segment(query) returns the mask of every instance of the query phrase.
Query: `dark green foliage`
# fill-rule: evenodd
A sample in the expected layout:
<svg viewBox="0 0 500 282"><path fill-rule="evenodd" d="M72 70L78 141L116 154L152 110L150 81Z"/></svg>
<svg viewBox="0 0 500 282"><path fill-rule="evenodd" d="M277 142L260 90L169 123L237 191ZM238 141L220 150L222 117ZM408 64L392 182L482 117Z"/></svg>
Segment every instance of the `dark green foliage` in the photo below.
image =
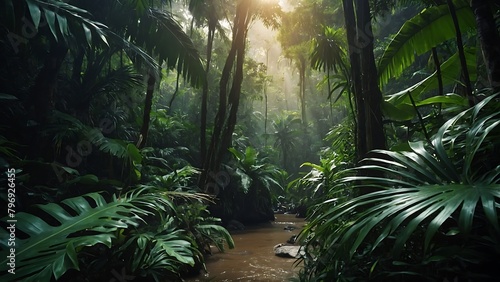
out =
<svg viewBox="0 0 500 282"><path fill-rule="evenodd" d="M127 194L120 198L113 197L111 201L107 202L102 195L95 193L65 200L58 204L39 205L39 216L22 212L16 214L17 223L15 228L25 235L17 239L16 266L16 277L7 272L2 279L22 279L26 281L48 281L53 277L57 279L70 269L79 269L78 250L85 247L101 244L111 247L116 234L119 230L137 227L142 220L158 211L164 212L171 207L167 200L153 196L140 190ZM6 241L2 241L2 254L6 254L9 250ZM47 223L46 215L56 222L51 224ZM3 237L8 237L7 232L3 227L1 231ZM6 266L6 261L1 262ZM4 223L7 218L3 218Z"/></svg>
<svg viewBox="0 0 500 282"><path fill-rule="evenodd" d="M493 266L500 256L498 245L500 234L498 208L500 199L498 161L489 157L498 151L498 95L493 95L469 110L464 111L448 120L432 138L432 147L420 142L410 143L410 150L401 152L377 151L377 157L367 159L370 163L359 166L352 171L375 170L383 172L382 177L347 176L336 181L334 187L351 190L366 185L379 188L379 192L374 192L339 203L342 197L329 199L316 207L308 227L301 236L310 248L309 256L305 258L304 277L319 277L333 281L341 281L355 277L359 279L381 279L394 277L400 279L426 278L432 280L452 279L456 277L467 277L471 279L492 280L499 274Z"/></svg>
<svg viewBox="0 0 500 282"><path fill-rule="evenodd" d="M415 61L415 56L429 52L431 48L436 46L444 41L454 38L456 34L447 4L442 6L428 8L405 23L394 38L390 42L379 61L378 67L380 84L385 85L390 78L400 76L403 71ZM461 0L457 2L456 8L459 15L461 29L466 30L475 28L474 16L467 2Z"/></svg>
<svg viewBox="0 0 500 282"><path fill-rule="evenodd" d="M228 187L223 187L219 196L224 206L222 207L228 212L224 219L236 219L245 223L256 223L270 221L274 220L273 205L273 199L276 199L281 193L283 189L280 184L276 179L281 172L278 167L268 163L266 158L259 158L258 153L253 147L247 147L243 153L231 147L230 151L234 158L227 166L228 176L231 180Z"/></svg>

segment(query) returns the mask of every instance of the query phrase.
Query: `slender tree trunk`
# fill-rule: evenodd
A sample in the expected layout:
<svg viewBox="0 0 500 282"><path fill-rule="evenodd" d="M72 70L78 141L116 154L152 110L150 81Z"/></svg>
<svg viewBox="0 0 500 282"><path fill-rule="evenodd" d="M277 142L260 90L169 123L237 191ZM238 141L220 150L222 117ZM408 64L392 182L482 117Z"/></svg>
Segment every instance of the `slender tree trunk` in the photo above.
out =
<svg viewBox="0 0 500 282"><path fill-rule="evenodd" d="M249 8L251 0L245 0L238 3L233 29L233 38L231 48L225 63L221 76L219 94L219 105L214 124L214 130L207 153L199 183L201 187L207 183L210 172L217 172L220 168L223 157L227 155L227 150L231 144L232 136L236 122L240 96L241 92L241 85L243 78L243 66L246 43L247 30L251 19ZM234 67L234 76L228 96L228 87L233 67ZM226 113L229 108L229 114Z"/></svg>
<svg viewBox="0 0 500 282"><path fill-rule="evenodd" d="M331 98L332 93L331 92L330 75L330 69L328 66L327 71L327 75L328 93L327 97L328 96L330 111L330 118L333 125L333 103Z"/></svg>
<svg viewBox="0 0 500 282"><path fill-rule="evenodd" d="M218 169L221 163L223 158L226 154L227 149L231 146L232 142L232 136L237 120L237 116L241 94L241 87L243 79L243 67L245 54L246 42L246 29L242 31L243 34L241 40L238 45L239 45L237 55L236 68L228 101L230 111L228 116L227 125L222 135L221 146L221 152L217 156L216 160L217 168Z"/></svg>
<svg viewBox="0 0 500 282"><path fill-rule="evenodd" d="M175 99L178 93L179 88L179 84L181 72L182 71L179 67L178 70L176 80L176 86L173 94L169 102L168 111L170 114L172 111L172 106Z"/></svg>
<svg viewBox="0 0 500 282"><path fill-rule="evenodd" d="M438 94L439 96L443 96L444 94L444 90L443 85L441 68L439 59L438 55L437 50L434 46L432 49L432 56L436 70L436 74L438 82ZM438 106L438 113L441 113L442 106L441 102Z"/></svg>
<svg viewBox="0 0 500 282"><path fill-rule="evenodd" d="M143 115L143 122L140 131L139 139L136 146L140 149L144 147L147 141L150 121L150 117L152 105L154 90L156 82L156 77L151 71L148 78L146 95L145 99L145 103Z"/></svg>
<svg viewBox="0 0 500 282"><path fill-rule="evenodd" d="M447 0L447 2L453 21L456 32L456 38L459 56L461 64L462 72L466 90L466 97L468 98L470 107L474 105L474 99L472 93L472 87L466 61L465 54L463 46L462 36L459 25L458 20L456 13L456 9L452 1L453 0Z"/></svg>
<svg viewBox="0 0 500 282"><path fill-rule="evenodd" d="M363 90L362 91L365 102L366 134L366 148L368 152L375 149L385 149L385 136L383 128L383 121L381 107L383 99L378 84L378 77L373 50L374 46L374 40L372 30L369 0L360 0L357 7L358 25L358 34L363 32L367 41L363 44L361 52L362 86Z"/></svg>
<svg viewBox="0 0 500 282"><path fill-rule="evenodd" d="M75 56L74 56L72 72L72 80L79 83L81 82L82 65L83 63L85 53L84 50L79 48L76 52Z"/></svg>
<svg viewBox="0 0 500 282"><path fill-rule="evenodd" d="M343 5L348 44L349 48L349 56L351 64L351 74L352 90L355 100L356 111L355 120L356 126L355 130L356 142L356 152L358 161L363 158L367 151L365 140L365 121L364 100L362 96L361 69L360 52L356 29L356 21L354 12L354 8L352 0L343 0Z"/></svg>
<svg viewBox="0 0 500 282"><path fill-rule="evenodd" d="M306 88L305 81L306 61L301 58L300 73L301 88L300 90L301 104L301 108L302 122L305 130L306 128L307 130L307 124L306 103L306 97L305 92Z"/></svg>
<svg viewBox="0 0 500 282"><path fill-rule="evenodd" d="M267 84L267 78L264 82L264 90L265 110L265 114L264 119L265 117L264 126L264 146L267 146L267 141L268 137L267 133L268 113L268 103ZM266 51L266 77L267 77L269 65L269 47Z"/></svg>
<svg viewBox="0 0 500 282"><path fill-rule="evenodd" d="M500 88L500 37L490 8L486 0L470 0L471 7L475 15L478 29L478 34L481 42L482 52L488 75L490 86L494 88Z"/></svg>
<svg viewBox="0 0 500 282"><path fill-rule="evenodd" d="M202 93L202 97L200 129L200 155L201 165L205 162L207 151L206 138L207 116L208 92L209 89L208 84L208 78L209 80L208 74L210 69L212 52L216 25L212 22L209 22L209 28L207 42L207 46L206 50L207 54L206 70L205 68L206 77L203 86Z"/></svg>
<svg viewBox="0 0 500 282"><path fill-rule="evenodd" d="M432 55L433 59L436 69L436 73L438 81L438 94L441 96L445 95L444 94L442 76L440 62L439 60L437 51L435 47L433 47L432 50Z"/></svg>
<svg viewBox="0 0 500 282"><path fill-rule="evenodd" d="M227 98L228 85L231 75L231 70L234 64L236 57L236 49L233 45L230 50L221 74L219 85L219 104L217 113L215 117L214 128L211 138L210 145L207 149L206 157L203 165L203 169L200 178L200 185L204 185L208 174L214 171L215 163L215 155L219 153L219 149L221 133L226 122ZM233 43L235 39L233 35Z"/></svg>
<svg viewBox="0 0 500 282"><path fill-rule="evenodd" d="M265 117L264 126L264 146L267 146L268 133L267 133L268 115L268 100L267 89L266 89L264 94L265 106L265 114L264 119Z"/></svg>

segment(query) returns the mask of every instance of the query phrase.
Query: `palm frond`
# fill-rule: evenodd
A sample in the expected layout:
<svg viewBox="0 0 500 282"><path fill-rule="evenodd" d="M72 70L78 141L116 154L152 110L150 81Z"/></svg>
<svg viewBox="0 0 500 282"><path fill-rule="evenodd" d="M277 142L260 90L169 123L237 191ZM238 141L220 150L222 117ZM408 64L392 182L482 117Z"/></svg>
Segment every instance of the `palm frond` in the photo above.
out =
<svg viewBox="0 0 500 282"><path fill-rule="evenodd" d="M89 46L99 41L92 41L92 38L95 34L101 43L108 44L106 36L107 27L103 24L92 20L90 20L90 15L87 11L62 1L34 0L23 0L26 4L35 29L38 31L41 24L41 19L44 18L45 20L44 24L48 25L51 34L56 41L62 38L65 41L69 43L74 41L75 37L80 37L82 42L85 40Z"/></svg>
<svg viewBox="0 0 500 282"><path fill-rule="evenodd" d="M412 105L409 97L410 93L418 106L427 103L420 100L420 96L424 93L427 93L438 88L437 72L431 73L431 75L412 86L396 93L387 95L387 101L396 106L401 104ZM441 64L441 71L443 86L446 86L457 82L460 76L460 60L457 52L447 60ZM476 65L476 61L477 57L476 52L476 48L465 48L465 54L468 67L471 71L471 79L475 80L477 74L474 70Z"/></svg>
<svg viewBox="0 0 500 282"><path fill-rule="evenodd" d="M390 78L397 77L409 66L415 61L415 56L424 54L439 44L456 36L456 32L449 11L448 6L446 4L438 6L427 8L404 24L385 50L378 64L379 83L384 86ZM456 11L461 30L475 29L476 25L474 15L467 2L462 0L454 0Z"/></svg>
<svg viewBox="0 0 500 282"><path fill-rule="evenodd" d="M340 199L330 199L318 205L302 237L310 242L321 242L322 248L329 251L327 257L334 260L348 261L368 247L369 252L374 252L382 246L390 246L392 259L396 259L407 249L409 240L422 240L423 256L437 252L444 246L435 243L436 234L454 234L465 242L470 236L498 238L500 234L499 214L500 204L500 161L489 158L492 148L498 145L498 136L500 132L497 94L485 99L474 107L460 113L446 122L432 139L432 147L422 142L410 143L409 151L395 152L380 150L374 152L376 156L365 160L363 164L351 171L365 176L367 171L380 171L383 177L361 176L347 176L337 180L333 189L357 188L369 185L380 190L339 203ZM422 237L415 237L418 229L423 231ZM485 167L484 162L494 162Z"/></svg>
<svg viewBox="0 0 500 282"><path fill-rule="evenodd" d="M139 46L143 46L147 50L149 54L157 55L160 62L165 62L168 68L172 68L176 67L178 71L182 72L183 78L190 82L195 86L201 85L205 75L203 66L198 52L191 40L184 32L181 27L168 12L154 9L148 9L142 16L137 26L131 26L129 29L129 34L132 38L133 42Z"/></svg>
<svg viewBox="0 0 500 282"><path fill-rule="evenodd" d="M115 255L129 261L129 267L133 273L137 273L146 277L151 277L157 281L162 281L168 278L173 278L180 279L178 269L184 266L194 266L195 262L195 258L200 259L201 255L192 242L191 238L186 235L184 230L177 228L173 217L167 217L157 230L153 231L141 231L129 237L127 241L119 248Z"/></svg>
<svg viewBox="0 0 500 282"><path fill-rule="evenodd" d="M121 198L114 198L108 203L100 193L94 193L64 200L59 204L54 203L37 206L43 213L38 215L22 212L16 214L16 228L20 234L26 234L26 238L16 240L16 277L8 273L2 276L2 281L10 281L22 279L26 281L50 281L53 276L56 280L70 269L79 269L78 258L78 248L100 244L110 247L115 236L115 231L139 225L143 217L151 214L161 206L158 201L150 197L143 199L141 191L134 191ZM1 241L3 262L4 266L8 261L6 254L9 249L6 241ZM141 207L137 204L146 200L154 203L149 202L149 207ZM0 235L8 237L7 231L2 228ZM45 219L45 215L52 219L55 223L50 223ZM7 218L3 218L2 222L7 222Z"/></svg>

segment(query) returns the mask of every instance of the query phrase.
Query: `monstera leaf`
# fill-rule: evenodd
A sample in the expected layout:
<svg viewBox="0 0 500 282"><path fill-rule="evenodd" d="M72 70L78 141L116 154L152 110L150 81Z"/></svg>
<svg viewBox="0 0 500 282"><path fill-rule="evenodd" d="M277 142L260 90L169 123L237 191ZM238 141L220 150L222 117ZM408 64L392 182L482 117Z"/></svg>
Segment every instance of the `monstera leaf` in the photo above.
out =
<svg viewBox="0 0 500 282"><path fill-rule="evenodd" d="M6 241L0 242L1 248L2 266L6 266L9 261L7 257L11 248L15 248L15 275L7 273L0 277L1 281L21 280L26 281L50 281L53 276L56 280L70 269L79 269L78 258L78 250L86 246L92 246L98 244L103 244L110 247L118 229L130 228L139 224L142 216L152 213L151 208L144 205L138 205L139 201L148 202L140 193L129 194L122 198L114 198L108 203L100 193L93 193L82 196L67 199L58 204L54 203L37 206L41 211L38 215L22 212L15 214L15 221L16 235L15 246L8 246ZM8 238L10 234L2 227L0 234L1 238ZM3 218L2 221L7 222L8 218Z"/></svg>

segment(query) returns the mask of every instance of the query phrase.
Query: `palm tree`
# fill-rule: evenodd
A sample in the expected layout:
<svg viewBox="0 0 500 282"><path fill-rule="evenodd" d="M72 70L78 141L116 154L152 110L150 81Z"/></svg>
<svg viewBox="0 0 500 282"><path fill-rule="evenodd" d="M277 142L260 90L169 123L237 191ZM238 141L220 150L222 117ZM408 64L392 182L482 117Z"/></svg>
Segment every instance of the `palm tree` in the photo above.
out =
<svg viewBox="0 0 500 282"><path fill-rule="evenodd" d="M237 162L233 167L235 174L240 177L243 189L246 193L234 193L233 198L226 200L225 204L233 205L232 211L236 211L235 217L239 220L257 222L265 222L270 220L274 220L274 215L272 205L272 198L282 191L283 187L275 180L277 175L281 172L277 167L269 163L266 158L260 158L258 153L253 147L246 147L245 151L241 152L233 148L228 149Z"/></svg>
<svg viewBox="0 0 500 282"><path fill-rule="evenodd" d="M358 160L364 158L368 152L374 149L380 149L385 148L385 136L383 125L381 108L382 102L382 95L377 82L377 71L373 51L373 35L371 31L371 19L369 2L367 0L357 1L355 7L352 0L343 0L344 13L350 58L351 72L352 83L353 82L357 113L357 150Z"/></svg>
<svg viewBox="0 0 500 282"><path fill-rule="evenodd" d="M189 38L184 32L180 26L168 12L153 8L146 8L135 19L125 25L127 35L133 43L144 48L152 56L158 58L159 63L165 63L166 67L170 69L176 68L178 72L183 74L183 78L195 86L199 85L203 81L205 74L198 52ZM159 71L149 68L143 120L138 145L139 149L146 144L148 133L153 95ZM139 9L127 11L140 11Z"/></svg>
<svg viewBox="0 0 500 282"><path fill-rule="evenodd" d="M202 174L200 178L200 185L204 185L207 180L207 176L209 172L218 171L222 162L223 158L227 156L228 148L231 147L232 137L236 123L241 91L241 87L243 79L243 67L245 59L246 40L248 31L250 25L256 18L260 18L269 26L277 26L281 10L277 3L267 2L262 2L254 0L241 0L237 3L234 21L231 47L223 68L219 84L219 101L218 110L215 119L213 132L203 167Z"/></svg>
<svg viewBox="0 0 500 282"><path fill-rule="evenodd" d="M207 151L206 138L207 116L208 90L209 90L208 79L208 75L210 70L214 37L217 29L225 37L225 33L220 24L220 20L224 18L228 4L227 0L212 1L198 0L191 0L189 4L189 9L193 16L193 21L195 21L201 25L205 21L208 28L206 52L205 80L203 82L202 97L200 117L200 156L201 164L203 164L205 160Z"/></svg>
<svg viewBox="0 0 500 282"><path fill-rule="evenodd" d="M301 117L305 129L307 124L306 109L306 97L305 93L306 85L306 73L308 65L308 56L310 49L310 41L312 38L311 34L316 33L313 17L317 15L312 15L314 4L306 3L295 9L295 10L284 15L282 20L282 24L279 32L278 39L282 47L284 56L292 62L299 73L299 91L298 96L300 101Z"/></svg>
<svg viewBox="0 0 500 282"><path fill-rule="evenodd" d="M500 37L497 29L496 29L491 7L487 0L471 0L470 3L472 9L475 15L478 29L478 34L481 41L482 51L488 74L488 78L490 83L490 86L496 88L500 87ZM497 12L499 8L497 3Z"/></svg>
<svg viewBox="0 0 500 282"><path fill-rule="evenodd" d="M35 119L41 126L45 123L49 113L54 107L57 76L64 61L68 59L68 49L75 50L73 64L73 79L78 79L82 69L82 65L99 66L96 73L106 65L110 66L110 60L115 52L120 52L120 59L124 52L138 68L145 67L149 76L144 115L139 146L144 146L147 139L147 132L149 125L149 114L151 107L154 88L159 71L159 64L151 56L157 57L160 63L165 62L167 68L177 68L183 75L185 79L197 84L202 79L204 72L198 53L190 40L168 12L144 6L142 1L105 2L106 6L98 1L75 1L68 3L61 1L23 1L14 4L10 0L4 4L14 12L12 18L17 24L2 20L2 26L7 27L7 34L12 38L18 38L28 26L34 30L30 41L25 40L30 48L35 43L47 46L48 54L45 56L43 66L38 73L29 91L31 95L26 103L29 109L34 107ZM14 52L18 50L25 52L17 41L12 46ZM28 17L32 22L28 24L24 23ZM44 144L35 138L35 144ZM101 62L91 60L98 58ZM32 53L26 52L26 57ZM92 56L92 51L97 56Z"/></svg>
<svg viewBox="0 0 500 282"><path fill-rule="evenodd" d="M282 159L285 170L290 166L289 161L289 154L294 147L295 147L298 140L299 132L296 127L298 125L301 123L301 120L291 115L286 116L281 116L274 120L273 120L272 124L275 131L273 135L275 139L274 146L276 148L280 148L281 152Z"/></svg>
<svg viewBox="0 0 500 282"><path fill-rule="evenodd" d="M311 54L311 65L313 69L325 71L326 73L328 92L328 98L330 101L330 109L332 112L332 95L335 90L344 87L335 101L337 101L341 94L348 88L346 84L340 83L332 90L331 85L331 71L342 74L348 73L348 69L345 62L346 61L345 40L343 30L337 29L336 31L333 27L323 26L323 33L313 39L313 48Z"/></svg>

